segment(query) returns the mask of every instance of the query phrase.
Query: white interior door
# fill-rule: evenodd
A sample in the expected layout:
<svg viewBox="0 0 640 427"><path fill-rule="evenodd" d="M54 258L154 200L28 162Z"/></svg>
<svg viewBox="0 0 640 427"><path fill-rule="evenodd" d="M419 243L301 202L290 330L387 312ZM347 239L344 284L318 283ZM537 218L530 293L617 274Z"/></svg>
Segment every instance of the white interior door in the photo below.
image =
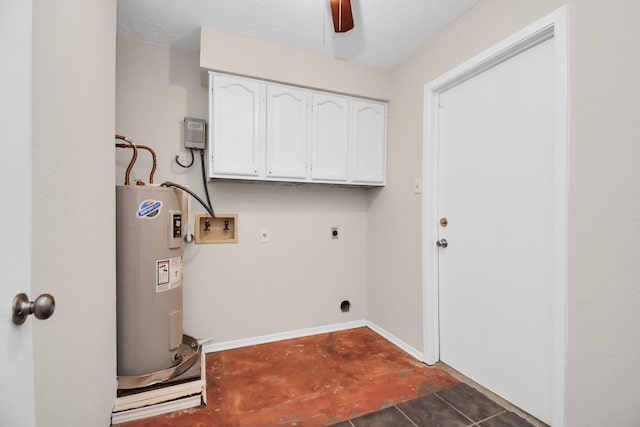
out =
<svg viewBox="0 0 640 427"><path fill-rule="evenodd" d="M3 226L4 243L0 258L0 268L3 278L0 288L0 337L3 343L0 360L0 426L23 426L30 427L35 425L32 328L30 319L20 326L13 325L10 305L15 295L23 292L32 297L30 281L31 221L31 1L19 0L8 0L0 3L0 57L3 63L0 69L0 135L2 135L3 165L0 169L0 196L4 202L0 214L0 219Z"/></svg>
<svg viewBox="0 0 640 427"><path fill-rule="evenodd" d="M554 193L555 89L554 39L551 38L441 93L439 99L438 125L439 171L438 216L448 220L439 224L438 239L446 239L448 245L439 249L440 360L547 423L551 421L553 333L552 311L554 267Z"/></svg>

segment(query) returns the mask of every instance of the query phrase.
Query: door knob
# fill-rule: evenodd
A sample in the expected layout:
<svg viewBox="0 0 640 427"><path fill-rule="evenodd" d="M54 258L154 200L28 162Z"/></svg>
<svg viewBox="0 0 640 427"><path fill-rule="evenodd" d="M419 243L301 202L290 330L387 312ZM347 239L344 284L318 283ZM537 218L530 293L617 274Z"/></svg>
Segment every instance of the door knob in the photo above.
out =
<svg viewBox="0 0 640 427"><path fill-rule="evenodd" d="M441 248L446 248L448 245L448 243L446 239L441 239L436 242L436 245Z"/></svg>
<svg viewBox="0 0 640 427"><path fill-rule="evenodd" d="M43 294L37 297L35 301L30 302L27 295L23 293L19 293L14 299L12 305L13 317L13 321L16 325L20 325L24 323L28 315L33 314L39 319L47 319L54 313L55 307L55 299L49 294Z"/></svg>

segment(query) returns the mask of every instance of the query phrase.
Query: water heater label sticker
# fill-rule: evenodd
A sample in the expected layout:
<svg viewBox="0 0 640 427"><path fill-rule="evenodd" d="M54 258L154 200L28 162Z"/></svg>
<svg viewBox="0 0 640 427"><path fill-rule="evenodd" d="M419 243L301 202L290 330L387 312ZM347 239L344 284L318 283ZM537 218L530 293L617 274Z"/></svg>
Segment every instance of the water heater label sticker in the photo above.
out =
<svg viewBox="0 0 640 427"><path fill-rule="evenodd" d="M156 262L157 277L156 284L156 292L163 292L180 286L182 281L182 261L181 257L175 257L170 259L158 260Z"/></svg>
<svg viewBox="0 0 640 427"><path fill-rule="evenodd" d="M162 201L158 200L146 200L141 203L137 212L137 217L144 219L151 219L157 217L160 212L162 205Z"/></svg>
<svg viewBox="0 0 640 427"><path fill-rule="evenodd" d="M157 262L157 286L159 291L159 288L169 284L170 270L170 265L169 260L162 260Z"/></svg>

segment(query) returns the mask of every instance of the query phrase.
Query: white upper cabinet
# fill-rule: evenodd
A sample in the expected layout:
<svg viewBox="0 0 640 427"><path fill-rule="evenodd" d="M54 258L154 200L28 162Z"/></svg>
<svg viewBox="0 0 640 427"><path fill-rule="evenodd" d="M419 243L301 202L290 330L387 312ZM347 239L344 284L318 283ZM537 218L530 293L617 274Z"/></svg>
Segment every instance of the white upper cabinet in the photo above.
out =
<svg viewBox="0 0 640 427"><path fill-rule="evenodd" d="M234 176L255 177L259 176L261 159L260 151L263 147L261 143L261 98L262 85L256 81L216 75L210 75L210 110L209 114L210 150L210 176Z"/></svg>
<svg viewBox="0 0 640 427"><path fill-rule="evenodd" d="M386 103L240 77L210 72L209 77L209 174L210 178L264 181L309 182L366 186L385 186L386 152Z"/></svg>
<svg viewBox="0 0 640 427"><path fill-rule="evenodd" d="M272 84L267 84L266 109L267 113L266 132L266 178L282 178L305 179L307 175L307 137L308 91L296 88Z"/></svg>
<svg viewBox="0 0 640 427"><path fill-rule="evenodd" d="M352 139L353 149L353 167L352 182L357 183L383 184L385 180L386 140L386 104L369 101L353 100L353 109Z"/></svg>
<svg viewBox="0 0 640 427"><path fill-rule="evenodd" d="M348 178L349 152L349 100L344 97L315 93L313 97L312 118L312 171L311 176L312 180L325 181L346 182Z"/></svg>

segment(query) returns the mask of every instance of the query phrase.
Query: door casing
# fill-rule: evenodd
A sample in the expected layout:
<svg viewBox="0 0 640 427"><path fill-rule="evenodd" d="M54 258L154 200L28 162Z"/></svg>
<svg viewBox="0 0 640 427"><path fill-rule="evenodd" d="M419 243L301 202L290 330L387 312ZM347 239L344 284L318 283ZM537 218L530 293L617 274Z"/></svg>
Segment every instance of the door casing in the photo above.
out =
<svg viewBox="0 0 640 427"><path fill-rule="evenodd" d="M429 83L424 87L423 172L424 194L422 208L423 329L424 361L430 365L440 361L439 346L439 322L438 249L435 244L438 234L439 171L438 166L438 107L439 95L449 89L518 54L550 38L554 38L555 46L556 122L553 167L555 177L553 222L554 232L554 241L550 243L554 259L552 309L553 316L552 359L553 380L552 401L552 425L565 426L567 291L567 185L568 163L568 52L567 7L565 6L541 19Z"/></svg>

